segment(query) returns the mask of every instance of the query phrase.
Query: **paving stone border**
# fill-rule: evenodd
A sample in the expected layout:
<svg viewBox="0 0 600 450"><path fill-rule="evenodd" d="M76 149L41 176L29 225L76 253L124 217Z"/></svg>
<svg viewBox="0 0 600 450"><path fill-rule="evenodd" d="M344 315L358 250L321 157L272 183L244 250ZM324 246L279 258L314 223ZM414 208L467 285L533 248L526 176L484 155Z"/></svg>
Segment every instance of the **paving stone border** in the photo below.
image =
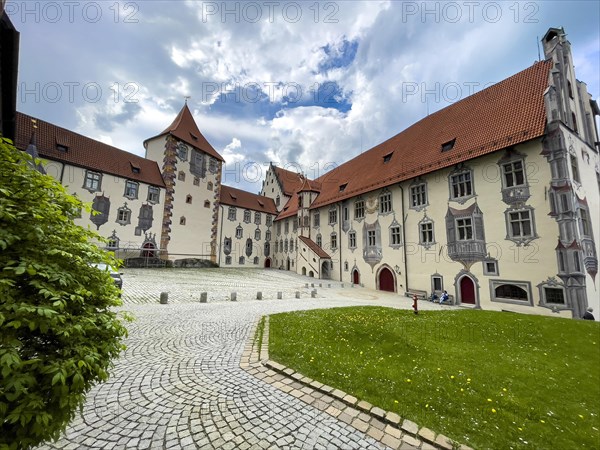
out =
<svg viewBox="0 0 600 450"><path fill-rule="evenodd" d="M473 450L468 446L455 443L447 437L401 417L396 413L382 409L333 387L325 385L285 366L269 359L268 347L269 335L269 316L264 316L265 321L262 339L259 345L255 336L261 319L259 318L253 325L240 362L240 367L252 375L320 410L325 412L371 437L387 447L404 450L415 449L427 450L434 449L450 450L454 449Z"/></svg>

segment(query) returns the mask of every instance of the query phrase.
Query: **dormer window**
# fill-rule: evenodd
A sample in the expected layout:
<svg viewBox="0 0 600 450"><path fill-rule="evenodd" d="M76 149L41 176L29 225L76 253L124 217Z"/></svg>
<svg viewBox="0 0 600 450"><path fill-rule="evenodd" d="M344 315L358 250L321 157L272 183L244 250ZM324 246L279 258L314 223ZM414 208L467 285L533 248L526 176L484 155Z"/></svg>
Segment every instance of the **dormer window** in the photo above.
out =
<svg viewBox="0 0 600 450"><path fill-rule="evenodd" d="M139 166L131 162L130 162L132 173L137 174L139 174L141 170Z"/></svg>
<svg viewBox="0 0 600 450"><path fill-rule="evenodd" d="M348 183L345 183L339 186L339 192L344 192L344 191L346 188Z"/></svg>
<svg viewBox="0 0 600 450"><path fill-rule="evenodd" d="M59 152L66 153L68 149L68 147L64 145L58 144L57 143L56 148Z"/></svg>
<svg viewBox="0 0 600 450"><path fill-rule="evenodd" d="M453 139L452 140L442 144L441 148L441 152L446 152L452 150L455 144L456 139L457 138Z"/></svg>
<svg viewBox="0 0 600 450"><path fill-rule="evenodd" d="M198 135L197 137L194 133L190 132L190 135L194 141L197 141L198 139Z"/></svg>
<svg viewBox="0 0 600 450"><path fill-rule="evenodd" d="M385 165L387 163L391 160L393 153L393 152L392 152L388 154L383 157L383 161Z"/></svg>

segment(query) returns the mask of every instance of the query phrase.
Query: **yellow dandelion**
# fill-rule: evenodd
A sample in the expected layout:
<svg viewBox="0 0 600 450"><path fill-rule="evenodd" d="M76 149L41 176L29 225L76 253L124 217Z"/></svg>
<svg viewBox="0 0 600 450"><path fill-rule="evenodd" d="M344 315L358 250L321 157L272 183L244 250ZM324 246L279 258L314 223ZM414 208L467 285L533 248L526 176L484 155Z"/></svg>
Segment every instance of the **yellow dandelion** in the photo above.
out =
<svg viewBox="0 0 600 450"><path fill-rule="evenodd" d="M584 417L584 416L580 414L578 415L582 420Z"/></svg>
<svg viewBox="0 0 600 450"><path fill-rule="evenodd" d="M488 398L487 400L488 402L492 402L492 399Z"/></svg>
<svg viewBox="0 0 600 450"><path fill-rule="evenodd" d="M453 374L450 378L453 379L455 378Z"/></svg>
<svg viewBox="0 0 600 450"><path fill-rule="evenodd" d="M427 404L425 406L427 409L429 405Z"/></svg>
<svg viewBox="0 0 600 450"><path fill-rule="evenodd" d="M442 369L438 367L437 370L440 371Z"/></svg>
<svg viewBox="0 0 600 450"><path fill-rule="evenodd" d="M411 381L411 379L405 379L407 380L405 381L410 383Z"/></svg>
<svg viewBox="0 0 600 450"><path fill-rule="evenodd" d="M459 390L462 392L465 390L462 388Z"/></svg>
<svg viewBox="0 0 600 450"><path fill-rule="evenodd" d="M520 427L518 427L519 432L520 431L522 431L524 430Z"/></svg>
<svg viewBox="0 0 600 450"><path fill-rule="evenodd" d="M542 423L544 423L546 422L542 419L540 419L541 424Z"/></svg>
<svg viewBox="0 0 600 450"><path fill-rule="evenodd" d="M505 388L502 389L504 390L502 391L507 392L507 389Z"/></svg>
<svg viewBox="0 0 600 450"><path fill-rule="evenodd" d="M496 413L496 410L493 408L491 409L492 413Z"/></svg>
<svg viewBox="0 0 600 450"><path fill-rule="evenodd" d="M394 400L394 403L397 404L399 403L398 400Z"/></svg>
<svg viewBox="0 0 600 450"><path fill-rule="evenodd" d="M468 377L467 382L470 382L472 380L469 378Z"/></svg>

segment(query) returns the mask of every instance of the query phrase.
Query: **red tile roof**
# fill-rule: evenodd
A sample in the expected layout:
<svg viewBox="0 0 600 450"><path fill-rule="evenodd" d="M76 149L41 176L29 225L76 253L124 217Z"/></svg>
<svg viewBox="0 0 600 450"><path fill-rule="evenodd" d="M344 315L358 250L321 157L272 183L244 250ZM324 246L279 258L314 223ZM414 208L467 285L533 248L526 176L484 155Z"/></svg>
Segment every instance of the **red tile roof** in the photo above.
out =
<svg viewBox="0 0 600 450"><path fill-rule="evenodd" d="M15 146L24 151L30 142L33 130L33 124L32 120L36 120L36 142L39 155L46 159L58 161L68 164L137 181L160 187L165 187L160 170L156 162L106 144L25 114L17 112ZM57 149L58 145L67 147L66 152ZM138 173L133 172L134 167L139 169Z"/></svg>
<svg viewBox="0 0 600 450"><path fill-rule="evenodd" d="M285 205L275 220L281 220L290 217L294 216L298 213L299 205L298 196L294 194L291 197Z"/></svg>
<svg viewBox="0 0 600 450"><path fill-rule="evenodd" d="M291 196L295 193L301 188L304 183L305 178L301 174L281 168L276 166L272 166L274 170L276 176L283 191L286 196Z"/></svg>
<svg viewBox="0 0 600 450"><path fill-rule="evenodd" d="M216 151L201 133L186 103L174 120L163 132L155 136L144 141L144 145L148 141L157 137L163 136L166 134L170 134L184 142L214 157L221 161L224 161L223 157Z"/></svg>
<svg viewBox="0 0 600 450"><path fill-rule="evenodd" d="M221 185L220 203L226 205L234 206L260 212L276 215L277 213L277 209L274 200L271 198L252 193L224 185Z"/></svg>
<svg viewBox="0 0 600 450"><path fill-rule="evenodd" d="M308 238L303 236L298 236L299 239L303 242L316 254L321 258L331 259L331 258L322 248L318 246L315 242Z"/></svg>
<svg viewBox="0 0 600 450"><path fill-rule="evenodd" d="M549 72L554 64L550 60L540 62L482 91L455 103L423 119L397 135L341 165L317 179L321 184L321 193L311 207L316 208L409 179L523 142L542 136L545 132L546 114L543 94L548 86ZM442 153L442 144L454 142L452 149ZM345 187L341 193L340 188L344 183Z"/></svg>

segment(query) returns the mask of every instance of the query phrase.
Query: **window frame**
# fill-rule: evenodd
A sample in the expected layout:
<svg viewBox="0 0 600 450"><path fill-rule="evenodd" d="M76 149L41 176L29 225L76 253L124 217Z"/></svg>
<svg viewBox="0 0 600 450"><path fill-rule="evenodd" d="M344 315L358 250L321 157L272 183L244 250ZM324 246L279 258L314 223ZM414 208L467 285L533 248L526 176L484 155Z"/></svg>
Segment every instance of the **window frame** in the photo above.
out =
<svg viewBox="0 0 600 450"><path fill-rule="evenodd" d="M467 200L475 196L474 173L472 169L468 168L460 168L450 173L448 177L449 187L449 200L458 202L459 203L463 203Z"/></svg>
<svg viewBox="0 0 600 450"><path fill-rule="evenodd" d="M379 200L379 215L385 215L389 214L393 212L393 203L392 194L389 190L385 190L380 193Z"/></svg>
<svg viewBox="0 0 600 450"><path fill-rule="evenodd" d="M427 182L423 181L419 181L413 183L410 187L410 204L409 209L413 209L418 211L428 206L428 189ZM419 190L419 192L416 191Z"/></svg>
<svg viewBox="0 0 600 450"><path fill-rule="evenodd" d="M531 281L507 280L495 279L489 281L490 291L490 298L492 302L529 306L534 306L531 285ZM527 293L527 299L523 300L506 297L496 297L496 288L507 285L518 287Z"/></svg>
<svg viewBox="0 0 600 450"><path fill-rule="evenodd" d="M148 188L147 201L152 204L158 204L160 201L160 188L153 186L149 185Z"/></svg>
<svg viewBox="0 0 600 450"><path fill-rule="evenodd" d="M101 172L97 172L89 170L86 171L84 178L83 188L87 190L92 193L101 191L102 181L103 175ZM97 183L97 186L95 187L92 186Z"/></svg>
<svg viewBox="0 0 600 450"><path fill-rule="evenodd" d="M360 198L354 202L354 220L355 220L359 221L364 219L365 217L365 203L364 199Z"/></svg>
<svg viewBox="0 0 600 450"><path fill-rule="evenodd" d="M538 238L536 230L535 221L534 208L530 206L522 206L524 207L510 208L505 211L505 218L507 234L506 239L514 242L520 245L529 243L533 240ZM524 234L523 223L529 223L530 234ZM519 223L519 227L520 233L516 234L514 232L514 224ZM523 213L528 213L528 219L526 220L521 217ZM513 219L512 215L519 214L519 219Z"/></svg>

